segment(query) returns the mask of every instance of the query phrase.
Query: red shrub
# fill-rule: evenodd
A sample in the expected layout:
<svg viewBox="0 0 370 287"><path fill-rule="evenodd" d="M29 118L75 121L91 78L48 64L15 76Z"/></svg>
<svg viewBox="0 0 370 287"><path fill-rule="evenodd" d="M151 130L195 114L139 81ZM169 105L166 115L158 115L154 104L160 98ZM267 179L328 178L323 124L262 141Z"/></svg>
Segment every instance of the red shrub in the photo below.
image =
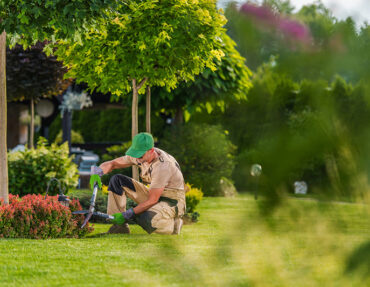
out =
<svg viewBox="0 0 370 287"><path fill-rule="evenodd" d="M27 238L44 239L49 238L72 237L80 238L93 230L88 224L82 229L80 228L84 219L84 215L72 215L73 211L82 209L78 199L71 200L69 209L59 203L56 196L48 196L45 200L43 195L29 194L21 198L17 195L9 194L9 204L5 205L0 200L0 237L11 238Z"/></svg>

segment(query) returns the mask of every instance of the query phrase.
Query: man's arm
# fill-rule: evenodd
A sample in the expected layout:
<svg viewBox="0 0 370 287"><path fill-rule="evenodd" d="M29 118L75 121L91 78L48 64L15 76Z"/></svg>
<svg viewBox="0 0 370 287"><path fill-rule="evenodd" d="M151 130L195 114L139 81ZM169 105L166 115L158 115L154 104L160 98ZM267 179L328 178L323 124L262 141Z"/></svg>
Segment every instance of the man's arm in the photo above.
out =
<svg viewBox="0 0 370 287"><path fill-rule="evenodd" d="M110 172L115 169L120 169L129 167L133 165L133 164L125 162L123 157L120 157L113 160L102 163L99 167L102 169L104 174L106 174Z"/></svg>
<svg viewBox="0 0 370 287"><path fill-rule="evenodd" d="M141 213L145 211L157 203L164 189L165 188L151 188L149 191L149 197L146 201L139 204L133 209L135 214L137 214Z"/></svg>
<svg viewBox="0 0 370 287"><path fill-rule="evenodd" d="M115 224L123 224L133 217L135 214L139 214L145 211L157 203L164 189L165 188L151 188L149 191L149 196L148 200L137 205L134 209L132 208L131 208L124 212L120 212L113 214L114 219L111 221Z"/></svg>

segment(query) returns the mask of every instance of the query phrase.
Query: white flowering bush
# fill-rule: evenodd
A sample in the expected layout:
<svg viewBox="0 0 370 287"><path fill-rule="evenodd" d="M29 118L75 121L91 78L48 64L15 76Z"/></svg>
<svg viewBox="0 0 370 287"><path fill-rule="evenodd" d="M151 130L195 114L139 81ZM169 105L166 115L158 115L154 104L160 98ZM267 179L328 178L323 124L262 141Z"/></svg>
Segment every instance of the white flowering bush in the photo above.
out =
<svg viewBox="0 0 370 287"><path fill-rule="evenodd" d="M93 103L90 97L86 92L82 92L82 93L69 90L65 95L64 94L63 100L59 108L61 112L62 117L65 111L71 112L74 110L80 110L86 107L91 107Z"/></svg>

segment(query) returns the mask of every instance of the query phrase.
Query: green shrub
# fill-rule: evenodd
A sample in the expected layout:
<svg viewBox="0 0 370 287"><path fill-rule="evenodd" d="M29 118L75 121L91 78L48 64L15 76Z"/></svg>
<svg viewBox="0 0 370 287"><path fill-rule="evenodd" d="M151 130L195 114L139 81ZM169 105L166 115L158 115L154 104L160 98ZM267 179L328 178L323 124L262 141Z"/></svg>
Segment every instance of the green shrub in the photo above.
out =
<svg viewBox="0 0 370 287"><path fill-rule="evenodd" d="M186 212L188 213L192 213L194 212L197 205L199 204L203 197L203 193L200 189L193 187L189 184L186 184L187 189L186 196Z"/></svg>
<svg viewBox="0 0 370 287"><path fill-rule="evenodd" d="M71 133L71 143L75 143L80 144L84 143L84 140L82 136L79 132L72 130ZM60 131L57 135L55 139L55 143L59 144L62 143L62 131Z"/></svg>
<svg viewBox="0 0 370 287"><path fill-rule="evenodd" d="M93 230L88 224L82 229L80 228L84 220L83 215L72 215L72 211L82 210L78 200L71 200L69 209L58 202L57 196L49 196L45 197L41 195L27 195L22 198L9 194L9 204L4 205L2 200L0 200L0 237L11 238L24 238L41 239L67 237L81 237Z"/></svg>
<svg viewBox="0 0 370 287"><path fill-rule="evenodd" d="M66 143L60 146L56 144L47 145L47 141L43 138L39 138L36 149L27 149L24 151L9 153L8 156L9 191L13 194L17 194L21 196L28 194L42 194L46 192L48 182L51 178L55 178L59 179L63 187L68 189L77 185L78 181L78 172L77 167L72 161L72 157L69 157L68 145ZM56 185L51 185L48 194L54 195L60 192Z"/></svg>
<svg viewBox="0 0 370 287"><path fill-rule="evenodd" d="M173 128L165 134L164 138L160 143L160 148L174 156L179 163L186 181L195 186L201 188L206 196L215 196L219 195L220 185L220 179L223 177L230 178L234 167L234 152L236 148L229 140L226 132L219 126L215 126L203 124L198 125L192 124L182 126Z"/></svg>
<svg viewBox="0 0 370 287"><path fill-rule="evenodd" d="M124 141L130 139L130 121L122 119L130 118L130 109L115 109L113 113L112 110L83 110L74 112L73 117L73 127L77 130L81 131L81 133L86 141L92 142L115 141Z"/></svg>

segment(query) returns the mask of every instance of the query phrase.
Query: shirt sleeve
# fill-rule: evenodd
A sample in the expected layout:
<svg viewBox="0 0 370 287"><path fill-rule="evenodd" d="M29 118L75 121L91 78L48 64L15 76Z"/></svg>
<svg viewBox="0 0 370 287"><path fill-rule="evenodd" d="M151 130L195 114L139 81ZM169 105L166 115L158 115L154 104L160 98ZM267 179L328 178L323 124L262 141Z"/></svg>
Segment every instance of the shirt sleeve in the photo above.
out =
<svg viewBox="0 0 370 287"><path fill-rule="evenodd" d="M126 155L124 156L122 156L121 159L122 159L124 164L133 165L137 165L138 163L137 164L137 159L134 158L130 156Z"/></svg>
<svg viewBox="0 0 370 287"><path fill-rule="evenodd" d="M170 167L170 163L168 162L161 162L154 168L153 168L151 176L151 181L150 188L164 188L167 186L172 175L172 170Z"/></svg>

